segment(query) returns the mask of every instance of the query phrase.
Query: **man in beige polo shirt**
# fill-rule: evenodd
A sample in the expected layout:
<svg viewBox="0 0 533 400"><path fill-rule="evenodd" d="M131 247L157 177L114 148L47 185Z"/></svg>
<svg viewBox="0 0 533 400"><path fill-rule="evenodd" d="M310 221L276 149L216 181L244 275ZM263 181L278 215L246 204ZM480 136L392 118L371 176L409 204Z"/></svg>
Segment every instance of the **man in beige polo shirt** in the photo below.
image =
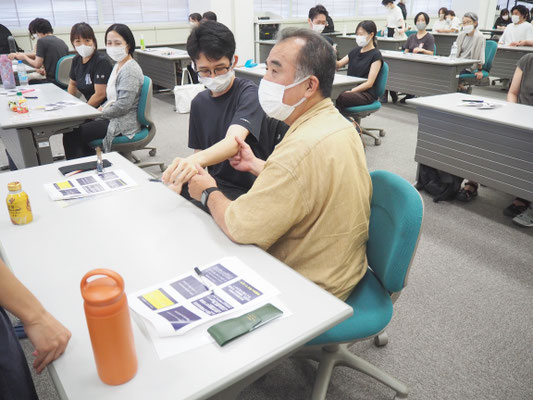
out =
<svg viewBox="0 0 533 400"><path fill-rule="evenodd" d="M266 161L256 158L247 144L237 138L239 152L230 163L235 169L251 172L258 176L250 191L234 201L228 200L216 187L216 182L204 169L198 168L199 173L190 181L189 188L191 196L206 205L218 225L235 243L256 244L300 273L344 301L366 272L366 252L372 188L361 141L354 127L335 108L330 98L336 63L332 48L320 35L308 29L289 29L283 31L267 60L268 70L259 87L259 102L268 116L282 120L290 126L284 138Z"/></svg>

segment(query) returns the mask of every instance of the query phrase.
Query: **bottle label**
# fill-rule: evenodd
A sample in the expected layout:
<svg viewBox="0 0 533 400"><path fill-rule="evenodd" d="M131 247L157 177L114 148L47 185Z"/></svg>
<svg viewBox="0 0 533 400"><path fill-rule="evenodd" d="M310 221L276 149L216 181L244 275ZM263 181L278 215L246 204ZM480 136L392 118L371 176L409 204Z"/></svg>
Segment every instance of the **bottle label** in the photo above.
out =
<svg viewBox="0 0 533 400"><path fill-rule="evenodd" d="M6 201L11 220L13 224L18 225L23 225L28 223L32 221L33 217L28 195L24 191L14 194L8 194Z"/></svg>

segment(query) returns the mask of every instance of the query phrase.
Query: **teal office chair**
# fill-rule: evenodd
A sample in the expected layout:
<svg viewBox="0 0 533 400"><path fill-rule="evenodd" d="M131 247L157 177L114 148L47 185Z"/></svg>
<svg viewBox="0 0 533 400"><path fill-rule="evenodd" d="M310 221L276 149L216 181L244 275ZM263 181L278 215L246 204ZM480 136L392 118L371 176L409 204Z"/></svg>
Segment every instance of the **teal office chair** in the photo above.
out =
<svg viewBox="0 0 533 400"><path fill-rule="evenodd" d="M479 71L469 74L463 74L459 75L460 80L465 80L470 86L474 85L478 85L478 82L480 83L479 86L488 85L490 81L489 76L493 61L497 51L498 46L498 42L488 40L486 41L485 56L485 62L482 67L483 78L480 82L476 79L474 73Z"/></svg>
<svg viewBox="0 0 533 400"><path fill-rule="evenodd" d="M406 36L408 37L418 32L415 30L409 30L407 31L406 32Z"/></svg>
<svg viewBox="0 0 533 400"><path fill-rule="evenodd" d="M141 130L130 139L128 137L120 135L114 138L111 149L117 151L134 163L139 163L140 161L132 152L137 150L141 150L145 149L149 150L150 156L155 156L156 152L156 148L146 146L151 142L154 137L156 132L156 128L151 116L152 86L152 80L148 77L144 75L144 82L141 91L137 114L137 118L141 125ZM161 162L148 162L137 165L141 168L155 166L159 166L162 172L165 170L165 165ZM94 148L98 147L102 147L102 139L90 141L89 145Z"/></svg>
<svg viewBox="0 0 533 400"><path fill-rule="evenodd" d="M55 79L57 85L66 90L68 86L70 79L70 73L73 57L76 55L70 54L60 58L56 64Z"/></svg>
<svg viewBox="0 0 533 400"><path fill-rule="evenodd" d="M387 81L389 68L387 63L384 62L380 72L375 82L378 99L372 103L367 105L350 107L341 110L341 113L347 118L353 118L360 126L361 119L372 114L381 108L381 104L379 100L384 94ZM374 128L365 128L361 127L363 134L373 137L376 145L380 145L381 141L380 136L385 136L385 132L384 129ZM378 135L371 132L373 131L377 131Z"/></svg>
<svg viewBox="0 0 533 400"><path fill-rule="evenodd" d="M373 338L376 344L381 346L387 344L388 338L384 330L392 318L394 303L407 283L407 277L413 260L420 235L423 217L423 202L417 190L406 180L388 171L375 171L370 174L373 186L367 255L369 268L363 278L356 286L345 302L352 307L354 312L352 316L311 341L295 355L299 358L308 358L319 362L318 369L311 399L320 400L325 398L334 366L346 366L364 373L390 387L396 392L396 398L406 398L408 394L407 386L349 351L348 346L357 341Z"/></svg>

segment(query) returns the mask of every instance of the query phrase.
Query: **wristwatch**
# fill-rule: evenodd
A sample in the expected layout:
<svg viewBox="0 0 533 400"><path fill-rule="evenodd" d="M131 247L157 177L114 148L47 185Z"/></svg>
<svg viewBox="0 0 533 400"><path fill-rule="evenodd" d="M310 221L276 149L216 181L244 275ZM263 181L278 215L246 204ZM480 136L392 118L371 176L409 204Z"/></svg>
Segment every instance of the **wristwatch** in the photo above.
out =
<svg viewBox="0 0 533 400"><path fill-rule="evenodd" d="M206 189L202 192L201 199L201 204L205 207L207 207L207 204L210 193L214 192L215 191L219 191L221 190L217 187L211 187Z"/></svg>

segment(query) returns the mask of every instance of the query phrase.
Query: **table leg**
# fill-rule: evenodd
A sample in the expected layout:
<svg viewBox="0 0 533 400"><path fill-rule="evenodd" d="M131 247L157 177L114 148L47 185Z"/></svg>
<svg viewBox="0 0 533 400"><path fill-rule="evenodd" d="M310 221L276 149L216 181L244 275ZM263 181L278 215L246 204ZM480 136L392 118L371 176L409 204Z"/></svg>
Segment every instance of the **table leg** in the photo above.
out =
<svg viewBox="0 0 533 400"><path fill-rule="evenodd" d="M0 129L0 136L16 167L20 169L39 165L35 144L32 131L29 129L23 128L25 129L10 129L4 130Z"/></svg>

